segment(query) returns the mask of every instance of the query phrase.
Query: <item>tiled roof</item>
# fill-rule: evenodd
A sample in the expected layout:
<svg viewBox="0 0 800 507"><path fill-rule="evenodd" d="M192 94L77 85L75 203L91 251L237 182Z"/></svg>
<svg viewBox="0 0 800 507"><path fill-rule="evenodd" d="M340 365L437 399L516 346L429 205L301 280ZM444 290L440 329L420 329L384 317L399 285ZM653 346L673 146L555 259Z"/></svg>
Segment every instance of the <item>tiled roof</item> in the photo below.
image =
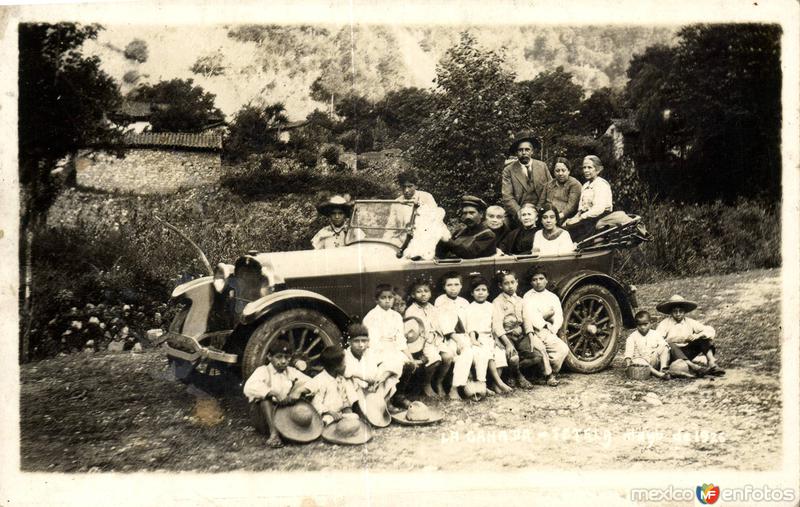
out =
<svg viewBox="0 0 800 507"><path fill-rule="evenodd" d="M161 133L146 132L137 134L132 132L125 134L124 141L126 145L134 147L166 147L213 150L222 150L222 134L213 132L193 133L159 132Z"/></svg>

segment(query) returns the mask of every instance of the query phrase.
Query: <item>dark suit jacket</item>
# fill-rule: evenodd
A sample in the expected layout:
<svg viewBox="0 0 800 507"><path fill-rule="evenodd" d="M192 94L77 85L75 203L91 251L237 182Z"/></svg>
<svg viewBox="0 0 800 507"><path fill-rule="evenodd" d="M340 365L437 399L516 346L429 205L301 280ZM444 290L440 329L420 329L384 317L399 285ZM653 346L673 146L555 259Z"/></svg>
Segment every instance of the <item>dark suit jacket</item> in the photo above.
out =
<svg viewBox="0 0 800 507"><path fill-rule="evenodd" d="M522 164L517 160L508 164L503 168L501 184L502 202L511 219L516 219L518 210L523 202L523 197L528 201L536 205L547 183L552 177L545 163L534 159L531 163L532 178L528 179L525 174Z"/></svg>
<svg viewBox="0 0 800 507"><path fill-rule="evenodd" d="M483 222L471 227L465 227L455 232L451 240L446 242L440 242L437 248L437 257L443 258L448 256L468 259L493 256L496 252L496 245L495 234Z"/></svg>

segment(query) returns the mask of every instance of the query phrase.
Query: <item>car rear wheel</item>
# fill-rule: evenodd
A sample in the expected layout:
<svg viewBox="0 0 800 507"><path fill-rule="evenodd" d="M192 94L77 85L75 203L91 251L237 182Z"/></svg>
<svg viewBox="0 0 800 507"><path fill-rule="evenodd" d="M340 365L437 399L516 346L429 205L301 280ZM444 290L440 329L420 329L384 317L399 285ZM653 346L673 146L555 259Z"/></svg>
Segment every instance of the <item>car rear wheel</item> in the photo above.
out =
<svg viewBox="0 0 800 507"><path fill-rule="evenodd" d="M322 349L326 346L341 342L341 332L336 324L325 315L315 310L300 308L296 308L281 312L268 318L259 325L251 335L246 345L241 364L243 380L248 379L255 369L269 362L267 358L269 346L275 339L284 338L294 345L295 352L293 364L308 375L314 375L322 370L319 360Z"/></svg>
<svg viewBox="0 0 800 507"><path fill-rule="evenodd" d="M608 366L615 355L623 328L620 306L612 293L604 287L596 284L590 284L579 287L568 295L564 305L564 320L563 339L569 345L570 353L565 361L570 370L582 373L591 373L599 371Z"/></svg>

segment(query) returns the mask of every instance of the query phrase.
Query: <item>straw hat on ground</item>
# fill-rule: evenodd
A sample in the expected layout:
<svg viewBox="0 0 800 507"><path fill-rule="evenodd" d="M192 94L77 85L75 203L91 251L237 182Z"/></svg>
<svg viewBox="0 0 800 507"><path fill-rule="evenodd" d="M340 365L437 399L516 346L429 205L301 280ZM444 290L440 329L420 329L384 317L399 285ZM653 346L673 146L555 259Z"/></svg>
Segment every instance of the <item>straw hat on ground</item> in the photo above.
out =
<svg viewBox="0 0 800 507"><path fill-rule="evenodd" d="M363 421L355 414L345 414L340 420L325 427L322 432L322 438L326 441L332 443L346 445L359 445L364 444L372 439L372 431L367 423Z"/></svg>
<svg viewBox="0 0 800 507"><path fill-rule="evenodd" d="M296 403L289 406L278 407L275 412L275 426L280 435L287 439L297 442L304 443L310 442L316 440L322 434L323 424L320 416L310 403L301 400Z"/></svg>
<svg viewBox="0 0 800 507"><path fill-rule="evenodd" d="M373 393L368 393L358 401L359 408L369 423L373 426L381 428L389 426L391 422L391 417L385 399L381 393L377 392Z"/></svg>
<svg viewBox="0 0 800 507"><path fill-rule="evenodd" d="M444 416L442 412L438 410L429 407L420 401L413 401L407 410L392 415L392 419L396 422L403 425L423 425L430 424L441 421Z"/></svg>

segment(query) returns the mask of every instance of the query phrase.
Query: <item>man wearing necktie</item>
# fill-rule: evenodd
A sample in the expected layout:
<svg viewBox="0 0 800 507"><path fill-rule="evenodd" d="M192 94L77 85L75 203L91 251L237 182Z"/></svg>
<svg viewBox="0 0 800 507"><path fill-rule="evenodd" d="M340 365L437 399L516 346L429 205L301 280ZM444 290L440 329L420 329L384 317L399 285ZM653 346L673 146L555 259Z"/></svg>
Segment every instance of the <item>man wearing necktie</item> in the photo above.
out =
<svg viewBox="0 0 800 507"><path fill-rule="evenodd" d="M524 202L530 202L536 205L547 183L552 177L545 163L532 157L540 149L541 144L531 131L522 131L517 134L509 150L509 155L516 155L517 159L505 165L502 171L501 189L503 206L507 211L508 217L515 221L520 207Z"/></svg>

